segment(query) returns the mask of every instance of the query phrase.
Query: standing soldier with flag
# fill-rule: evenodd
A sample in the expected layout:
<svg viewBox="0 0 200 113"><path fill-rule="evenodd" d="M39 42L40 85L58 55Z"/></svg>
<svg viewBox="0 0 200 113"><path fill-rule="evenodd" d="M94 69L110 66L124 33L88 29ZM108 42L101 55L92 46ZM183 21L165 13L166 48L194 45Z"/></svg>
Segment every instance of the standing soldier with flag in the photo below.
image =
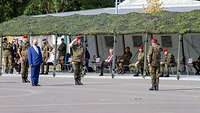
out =
<svg viewBox="0 0 200 113"><path fill-rule="evenodd" d="M150 47L147 58L149 67L150 69L150 73L152 81L151 81L152 83L152 87L148 90L157 90L155 91L159 90L159 80L160 68L161 52L162 50L159 44L158 43L156 38L152 38L151 42L152 46L150 46Z"/></svg>

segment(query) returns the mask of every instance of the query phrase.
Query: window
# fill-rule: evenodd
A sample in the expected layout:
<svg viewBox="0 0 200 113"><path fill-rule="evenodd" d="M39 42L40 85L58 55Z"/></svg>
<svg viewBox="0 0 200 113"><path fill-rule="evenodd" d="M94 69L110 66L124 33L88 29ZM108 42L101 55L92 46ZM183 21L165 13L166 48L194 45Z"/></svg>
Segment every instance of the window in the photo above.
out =
<svg viewBox="0 0 200 113"><path fill-rule="evenodd" d="M172 47L172 37L170 36L161 36L161 41L162 47L166 47L167 48Z"/></svg>
<svg viewBox="0 0 200 113"><path fill-rule="evenodd" d="M133 41L133 45L134 47L138 47L142 45L143 43L142 36L132 36Z"/></svg>
<svg viewBox="0 0 200 113"><path fill-rule="evenodd" d="M114 37L112 36L104 36L106 47L112 48L113 46L114 41Z"/></svg>

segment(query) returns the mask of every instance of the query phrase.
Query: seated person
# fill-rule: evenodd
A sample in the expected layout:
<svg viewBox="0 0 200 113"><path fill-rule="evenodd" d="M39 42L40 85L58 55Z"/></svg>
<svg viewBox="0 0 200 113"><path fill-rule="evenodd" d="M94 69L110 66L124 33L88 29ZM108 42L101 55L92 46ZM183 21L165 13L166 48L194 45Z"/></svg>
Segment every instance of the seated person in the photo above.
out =
<svg viewBox="0 0 200 113"><path fill-rule="evenodd" d="M110 66L112 64L113 54L113 49L110 48L109 51L109 55L106 60L102 61L100 69L101 69L100 75L98 76L103 76L104 67Z"/></svg>
<svg viewBox="0 0 200 113"><path fill-rule="evenodd" d="M192 62L193 66L194 67L196 71L195 75L200 75L200 55L197 60Z"/></svg>
<svg viewBox="0 0 200 113"><path fill-rule="evenodd" d="M139 76L140 71L143 76L143 72L144 60L144 53L143 46L141 46L141 48L140 46L138 50L139 52L137 58L137 59L136 63L130 64L129 66L130 70L132 68L136 68L137 69L137 73L133 76Z"/></svg>
<svg viewBox="0 0 200 113"><path fill-rule="evenodd" d="M169 77L169 68L174 66L171 65L175 65L175 59L173 54L169 52L170 51L166 48L163 49L163 53L164 55L163 60L160 64L160 71L161 75L159 76Z"/></svg>
<svg viewBox="0 0 200 113"><path fill-rule="evenodd" d="M55 59L54 61L55 57L55 53L53 49L50 53L50 55L46 62L46 73L47 75L49 71L49 67L50 65L54 65Z"/></svg>
<svg viewBox="0 0 200 113"><path fill-rule="evenodd" d="M123 69L124 65L129 65L130 64L130 60L132 56L132 53L130 51L130 47L126 47L123 55L119 57L118 61L117 62L117 67L118 73L124 73L124 67Z"/></svg>

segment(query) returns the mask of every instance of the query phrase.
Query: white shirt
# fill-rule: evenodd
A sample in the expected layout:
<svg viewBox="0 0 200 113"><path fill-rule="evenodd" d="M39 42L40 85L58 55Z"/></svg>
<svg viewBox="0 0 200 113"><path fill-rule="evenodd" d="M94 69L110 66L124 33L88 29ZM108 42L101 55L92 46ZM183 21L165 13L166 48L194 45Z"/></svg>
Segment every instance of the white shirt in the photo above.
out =
<svg viewBox="0 0 200 113"><path fill-rule="evenodd" d="M35 51L39 54L39 51L36 45L31 46L33 47Z"/></svg>

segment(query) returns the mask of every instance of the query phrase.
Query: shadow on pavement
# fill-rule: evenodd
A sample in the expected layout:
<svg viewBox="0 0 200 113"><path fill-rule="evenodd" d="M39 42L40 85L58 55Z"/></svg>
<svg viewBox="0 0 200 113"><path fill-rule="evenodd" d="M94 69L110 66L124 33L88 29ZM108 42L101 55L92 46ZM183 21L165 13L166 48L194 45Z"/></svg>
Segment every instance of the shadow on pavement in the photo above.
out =
<svg viewBox="0 0 200 113"><path fill-rule="evenodd" d="M158 91L189 91L196 90L200 90L200 88L182 88L178 89L172 89L160 90Z"/></svg>

